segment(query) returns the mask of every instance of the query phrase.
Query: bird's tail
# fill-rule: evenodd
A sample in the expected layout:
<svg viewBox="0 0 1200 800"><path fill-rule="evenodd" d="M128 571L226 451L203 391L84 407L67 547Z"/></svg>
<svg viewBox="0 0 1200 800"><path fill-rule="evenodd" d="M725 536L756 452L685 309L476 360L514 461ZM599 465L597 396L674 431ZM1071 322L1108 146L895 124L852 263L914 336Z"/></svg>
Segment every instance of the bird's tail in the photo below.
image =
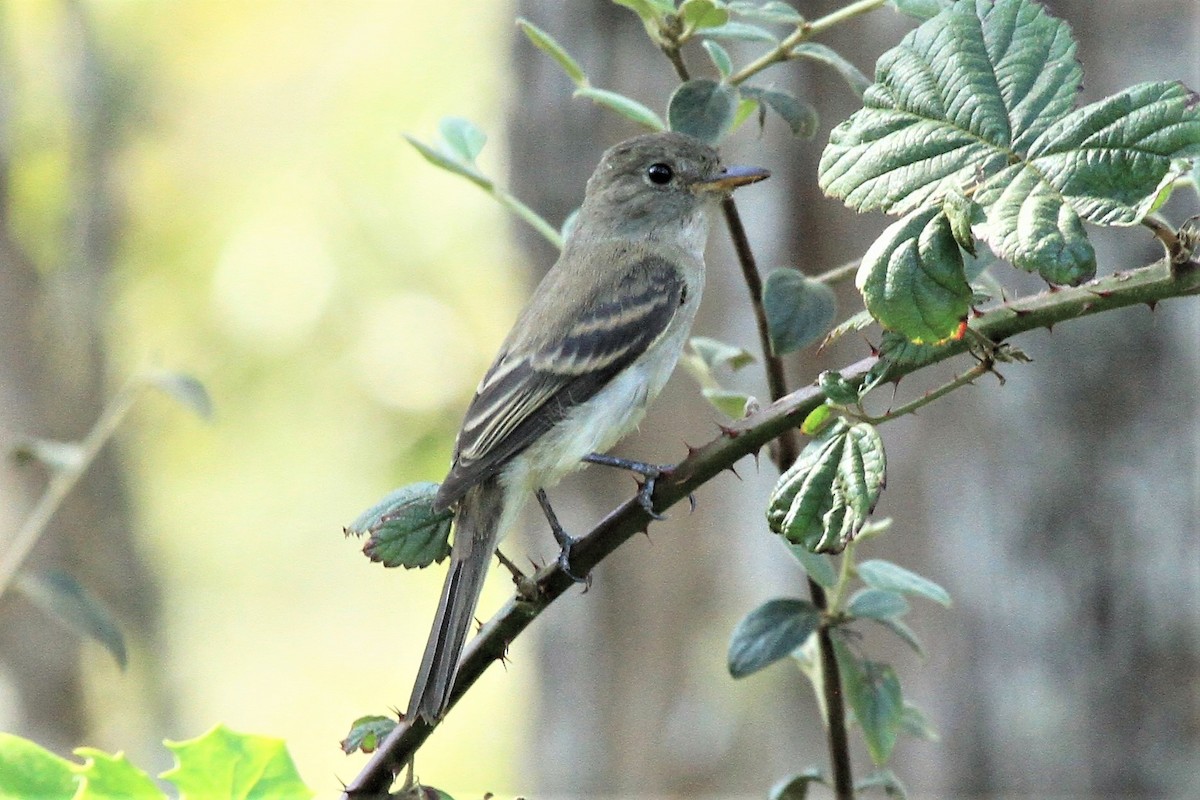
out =
<svg viewBox="0 0 1200 800"><path fill-rule="evenodd" d="M431 722L440 719L447 708L459 658L469 631L484 580L497 544L504 505L504 491L495 478L484 481L466 492L460 501L456 514L455 532L450 565L434 622L409 704L407 719L414 720L419 717Z"/></svg>

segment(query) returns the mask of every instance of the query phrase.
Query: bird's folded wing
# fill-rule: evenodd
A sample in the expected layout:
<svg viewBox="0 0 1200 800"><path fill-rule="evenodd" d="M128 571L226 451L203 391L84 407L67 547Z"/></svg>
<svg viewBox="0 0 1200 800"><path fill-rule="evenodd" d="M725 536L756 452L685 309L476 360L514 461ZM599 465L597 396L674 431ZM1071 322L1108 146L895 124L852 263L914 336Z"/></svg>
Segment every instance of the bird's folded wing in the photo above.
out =
<svg viewBox="0 0 1200 800"><path fill-rule="evenodd" d="M677 268L664 259L649 255L637 260L579 307L567 311L571 324L560 334L523 351L519 347L502 353L483 379L468 410L457 444L454 465L438 492L437 507L449 507L473 485L496 472L576 407L596 394L621 371L649 349L665 332L686 297L686 286Z"/></svg>

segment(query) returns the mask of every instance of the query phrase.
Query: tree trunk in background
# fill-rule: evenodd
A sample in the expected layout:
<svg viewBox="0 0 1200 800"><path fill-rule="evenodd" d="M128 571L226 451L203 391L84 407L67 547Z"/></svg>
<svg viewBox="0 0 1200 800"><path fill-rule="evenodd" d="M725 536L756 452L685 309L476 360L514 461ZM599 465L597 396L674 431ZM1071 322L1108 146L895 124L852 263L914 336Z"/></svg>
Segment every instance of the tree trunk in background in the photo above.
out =
<svg viewBox="0 0 1200 800"><path fill-rule="evenodd" d="M63 38L76 60L68 74L72 145L64 236L63 263L37 267L24 250L13 225L10 179L12 163L22 155L9 149L14 137L4 136L0 170L0 452L32 437L72 442L82 437L96 420L108 394L103 334L107 298L106 281L120 224L113 163L124 121L117 114L128 86L119 83L103 60L89 20L81 6L69 2L63 10ZM112 610L130 645L133 660L152 652L157 627L158 593L133 540L133 521L118 455L108 446L63 505L26 564L25 570L56 569L68 572ZM78 639L14 591L0 599L0 728L20 734L64 754L80 744L101 744L90 738L97 726L88 717ZM11 537L41 490L45 478L39 467L16 468L10 461L0 468L0 536ZM135 690L143 725L162 737L163 697L154 679ZM0 86L13 86L12 53L0 53ZM15 92L4 89L0 125L9 126ZM104 742L128 750L144 750L140 742ZM121 730L121 722L103 720L108 731ZM143 662L134 674L153 675Z"/></svg>
<svg viewBox="0 0 1200 800"><path fill-rule="evenodd" d="M950 611L918 603L910 619L931 654L924 664L883 636L867 630L864 646L896 664L908 697L927 711L944 738L939 744L902 740L893 765L911 789L955 797L1010 792L1101 797L1196 796L1200 765L1200 711L1193 688L1200 676L1200 548L1197 544L1196 313L1195 302L1175 301L1154 313L1133 309L1018 340L1036 362L1007 368L1004 388L989 380L883 429L892 474L877 516L895 517L894 531L868 552L920 571L948 586L957 603ZM537 626L538 704L528 765L533 793L641 795L758 794L785 773L827 763L823 734L807 682L782 665L736 683L724 673L725 645L736 619L768 597L806 595L801 577L766 529L761 511L775 473L765 458L702 490L695 515L681 506L597 570L592 590L553 609ZM816 141L791 142L769 121L764 146L774 178L738 196L763 271L786 264L813 274L860 255L885 224L880 216L856 216L815 187L816 162L831 125L859 106L840 78L823 69L789 64L757 78L816 101L823 125ZM557 223L580 202L584 182L603 148L636 131L570 95L572 86L555 64L516 35L514 106L510 124L511 184L518 195ZM1051 11L1073 24L1085 70L1085 103L1139 81L1177 77L1200 87L1195 58L1200 39L1193 0L1131 4L1050 2ZM660 107L675 79L631 13L604 0L555 4L522 0L517 11L550 32L584 65L592 82ZM712 438L715 416L683 375L676 377L621 453L648 460L672 461L684 455L681 439L697 444ZM709 245L709 284L697 331L758 350L752 321L723 226ZM583 530L631 490L630 479L594 469L551 494L573 529ZM858 19L825 39L866 72L912 23L886 10ZM1106 236L1094 230L1102 267L1141 265L1159 256L1148 235L1134 230ZM862 340L849 336L819 357L808 351L791 366L794 386L867 354ZM518 232L538 278L554 259L551 249L523 227ZM760 397L767 393L751 367L735 381ZM549 552L543 524L531 517L532 549ZM1028 292L1039 287L1003 266L995 274ZM810 19L842 3L795 2ZM860 306L852 286L842 286L842 317ZM724 151L732 163L751 138L742 132ZM929 378L900 388L920 393L939 379ZM688 51L689 64L708 74L699 54Z"/></svg>

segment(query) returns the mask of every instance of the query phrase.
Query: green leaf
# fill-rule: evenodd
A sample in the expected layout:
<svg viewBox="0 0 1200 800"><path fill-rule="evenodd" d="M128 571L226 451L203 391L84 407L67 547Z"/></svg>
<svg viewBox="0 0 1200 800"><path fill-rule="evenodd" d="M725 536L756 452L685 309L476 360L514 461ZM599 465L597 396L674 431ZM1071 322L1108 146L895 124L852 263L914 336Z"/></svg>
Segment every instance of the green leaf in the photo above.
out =
<svg viewBox="0 0 1200 800"><path fill-rule="evenodd" d="M176 765L159 776L178 787L180 800L206 800L223 797L251 798L285 798L300 800L313 797L314 793L303 784L283 741L275 738L237 733L220 724L202 736L181 742L165 741L166 746L175 754Z"/></svg>
<svg viewBox="0 0 1200 800"><path fill-rule="evenodd" d="M820 435L835 419L833 409L827 404L821 404L812 410L805 418L800 427L801 433L806 436L813 437Z"/></svg>
<svg viewBox="0 0 1200 800"><path fill-rule="evenodd" d="M827 370L820 373L817 380L818 386L830 402L840 405L851 405L857 403L860 398L860 389L848 381L837 371Z"/></svg>
<svg viewBox="0 0 1200 800"><path fill-rule="evenodd" d="M85 457L85 450L79 442L64 442L42 439L34 439L17 445L12 449L11 456L15 463L22 466L32 462L37 462L54 472L70 471L79 468Z"/></svg>
<svg viewBox="0 0 1200 800"><path fill-rule="evenodd" d="M729 12L724 3L713 0L684 0L677 12L687 27L694 29L703 29L721 26L729 21Z"/></svg>
<svg viewBox="0 0 1200 800"><path fill-rule="evenodd" d="M876 322L868 310L863 310L852 315L831 330L822 342L819 349L823 349L846 334L863 330Z"/></svg>
<svg viewBox="0 0 1200 800"><path fill-rule="evenodd" d="M838 420L804 449L795 463L778 481L769 500L767 519L772 530L815 552L839 553L864 525L884 485L886 468L882 442L873 426L863 422L850 426L843 420Z"/></svg>
<svg viewBox="0 0 1200 800"><path fill-rule="evenodd" d="M850 614L856 617L872 619L892 618L902 616L909 611L909 605L902 595L896 592L873 588L866 588L854 593L849 600L846 610Z"/></svg>
<svg viewBox="0 0 1200 800"><path fill-rule="evenodd" d="M80 635L98 642L110 653L123 670L127 664L127 653L124 638L111 612L73 577L67 573L59 570L48 570L41 572L26 572L20 574L15 585L17 589L48 615L64 624L67 628Z"/></svg>
<svg viewBox="0 0 1200 800"><path fill-rule="evenodd" d="M386 567L422 568L444 559L451 552L448 540L453 513L449 510L434 511L432 506L438 490L438 484L430 482L419 482L393 490L377 503L365 511L345 529L345 534L359 536L370 535L362 551L373 561L381 563Z"/></svg>
<svg viewBox="0 0 1200 800"><path fill-rule="evenodd" d="M661 131L666 130L666 125L656 113L642 104L619 93L592 87L581 87L576 89L573 96L586 98L601 106L611 109L631 120L652 130Z"/></svg>
<svg viewBox="0 0 1200 800"><path fill-rule="evenodd" d="M873 621L888 629L905 643L919 656L923 658L925 654L924 648L913 630L901 619L893 617L887 618L872 618Z"/></svg>
<svg viewBox="0 0 1200 800"><path fill-rule="evenodd" d="M1052 284L1074 285L1094 277L1096 266L1095 252L1084 231L1081 218L1071 206L1064 204L1060 195L1034 168L1023 163L999 172L976 196L981 201L986 201L988 220L981 228L982 236L994 250L1021 269L1035 271Z"/></svg>
<svg viewBox="0 0 1200 800"><path fill-rule="evenodd" d="M950 224L951 233L959 247L973 257L976 256L976 242L972 229L974 225L982 223L986 220L982 207L955 187L948 190L943 200L942 208ZM965 277L969 280L974 277L964 269Z"/></svg>
<svg viewBox="0 0 1200 800"><path fill-rule="evenodd" d="M721 45L714 41L704 40L702 45L722 78L726 78L732 73L733 69L732 59L727 51Z"/></svg>
<svg viewBox="0 0 1200 800"><path fill-rule="evenodd" d="M901 594L919 596L949 607L952 601L948 592L938 584L918 574L891 562L883 560L867 560L855 566L859 576L868 586Z"/></svg>
<svg viewBox="0 0 1200 800"><path fill-rule="evenodd" d="M79 747L73 753L86 760L84 764L72 768L81 778L80 790L72 800L165 800L166 796L157 786L148 774L130 763L123 753L111 755L92 747Z"/></svg>
<svg viewBox="0 0 1200 800"><path fill-rule="evenodd" d="M855 789L859 791L871 789L882 789L885 796L903 799L907 799L907 791L896 775L890 770L885 768L876 771L855 782Z"/></svg>
<svg viewBox="0 0 1200 800"><path fill-rule="evenodd" d="M457 117L445 117L439 124L439 131L447 149L448 154L465 163L473 165L477 157L486 143L487 136L478 126L466 119Z"/></svg>
<svg viewBox="0 0 1200 800"><path fill-rule="evenodd" d="M999 256L1054 283L1078 284L1095 274L1095 255L1080 223L1134 225L1152 208L1166 179L1183 168L1181 158L1200 151L1200 111L1188 90L1179 83L1146 83L1072 112L1081 76L1068 26L1030 0L999 3L958 3L921 25L878 60L875 82L864 96L864 108L834 130L818 167L821 187L860 211L879 209L899 215L934 203L949 190L977 187L974 196L988 219L979 229L981 236Z"/></svg>
<svg viewBox="0 0 1200 800"><path fill-rule="evenodd" d="M147 379L150 384L178 402L201 418L207 420L213 419L214 405L203 383L193 376L184 373L162 370L157 370L147 374Z"/></svg>
<svg viewBox="0 0 1200 800"><path fill-rule="evenodd" d="M6 732L0 732L0 800L28 800L33 797L42 800L71 800L78 788L73 769L75 765L28 740Z"/></svg>
<svg viewBox="0 0 1200 800"><path fill-rule="evenodd" d="M893 6L898 11L909 16L914 17L923 21L930 19L953 4L953 0L890 0L889 5Z"/></svg>
<svg viewBox="0 0 1200 800"><path fill-rule="evenodd" d="M714 28L706 29L703 35L707 38L741 41L754 41L778 44L779 41L776 36L769 31L758 26L737 22L729 22L724 25Z"/></svg>
<svg viewBox="0 0 1200 800"><path fill-rule="evenodd" d="M819 340L829 330L836 314L836 303L834 293L828 286L808 278L795 269L781 268L773 271L767 276L763 292L763 302L773 354L780 355L800 349Z"/></svg>
<svg viewBox="0 0 1200 800"><path fill-rule="evenodd" d="M373 752L398 724L396 720L391 717L378 715L367 715L359 718L352 723L352 727L346 738L340 744L342 751L348 755L358 752L369 753Z"/></svg>
<svg viewBox="0 0 1200 800"><path fill-rule="evenodd" d="M938 207L917 210L888 227L866 252L856 278L856 284L863 296L867 309L886 328L896 331L916 343L941 342L959 335L968 314L972 293L965 277L961 250L956 242L946 215Z"/></svg>
<svg viewBox="0 0 1200 800"><path fill-rule="evenodd" d="M768 601L747 615L733 631L728 653L728 666L730 674L735 678L745 677L787 656L803 644L820 624L820 611L808 600L784 598Z"/></svg>
<svg viewBox="0 0 1200 800"><path fill-rule="evenodd" d="M909 703L905 702L902 713L899 727L901 732L911 736L933 742L940 741L940 736L923 712L917 707Z"/></svg>
<svg viewBox="0 0 1200 800"><path fill-rule="evenodd" d="M879 766L888 761L895 744L903 709L903 700L898 679L892 667L882 663L859 659L843 644L835 641L835 650L846 696L862 730L872 760Z"/></svg>
<svg viewBox="0 0 1200 800"><path fill-rule="evenodd" d="M652 22L660 19L666 15L675 12L674 0L611 0L616 4L631 9L645 22Z"/></svg>
<svg viewBox="0 0 1200 800"><path fill-rule="evenodd" d="M810 784L827 784L819 769L813 767L802 773L787 776L776 783L769 791L768 800L806 800Z"/></svg>
<svg viewBox="0 0 1200 800"><path fill-rule="evenodd" d="M560 66L576 86L587 86L587 77L581 65L549 34L524 18L518 18L515 22L533 45L547 54Z"/></svg>
<svg viewBox="0 0 1200 800"><path fill-rule="evenodd" d="M785 24L796 25L803 22L803 17L789 4L780 0L772 0L761 4L750 2L729 2L729 8L731 12L743 18L771 24Z"/></svg>
<svg viewBox="0 0 1200 800"><path fill-rule="evenodd" d="M1008 166L985 181L974 196L988 214L981 234L996 253L1023 269L1038 272L1051 283L1077 284L1094 276L1095 255L1084 236L1081 220L1103 225L1130 225L1139 223L1152 209L1164 184L1183 174L1187 166L1182 156L1200 153L1200 115L1190 90L1176 82L1140 84L1105 100L1078 109L1047 128L1029 146L1027 161Z"/></svg>
<svg viewBox="0 0 1200 800"><path fill-rule="evenodd" d="M726 367L736 371L755 362L756 358L744 348L729 344L713 338L700 336L696 336L689 339L689 345L692 351L710 368Z"/></svg>
<svg viewBox="0 0 1200 800"><path fill-rule="evenodd" d="M939 352L945 348L947 344L927 344L910 342L904 335L891 331L885 331L877 348L881 361L877 366L884 374L889 365L893 364L903 367L919 366L930 363L938 357ZM868 377L868 384L882 380L880 375L874 374L874 369Z"/></svg>
<svg viewBox="0 0 1200 800"><path fill-rule="evenodd" d="M882 519L870 520L864 524L855 539L861 544L869 541L881 535L891 528L893 522L892 518L888 517Z"/></svg>
<svg viewBox="0 0 1200 800"><path fill-rule="evenodd" d="M835 69L858 96L862 97L867 88L872 83L870 79L850 61L833 49L825 45L817 43L802 43L793 48L791 52L794 57L804 58L822 63Z"/></svg>
<svg viewBox="0 0 1200 800"><path fill-rule="evenodd" d="M800 545L788 544L788 550L800 563L809 577L819 585L826 589L831 589L837 584L838 578L837 572L828 556L811 552Z"/></svg>
<svg viewBox="0 0 1200 800"><path fill-rule="evenodd" d="M737 91L729 85L706 79L694 79L681 84L673 93L668 104L668 119L671 130L687 134L701 141L715 146L731 128L738 102Z"/></svg>
<svg viewBox="0 0 1200 800"><path fill-rule="evenodd" d="M446 154L424 143L408 134L404 134L404 138L429 162L438 167L467 179L486 191L491 192L494 187L494 183L483 175L472 165L458 160L454 157Z"/></svg>
<svg viewBox="0 0 1200 800"><path fill-rule="evenodd" d="M719 388L702 388L702 394L719 412L732 419L740 419L746 416L746 404L750 400L750 396L742 392L724 389Z"/></svg>
<svg viewBox="0 0 1200 800"><path fill-rule="evenodd" d="M977 173L992 174L1007 165L1010 152L1022 150L1054 120L1070 110L1081 76L1068 27L1028 0L1000 3L959 3L907 34L898 46L882 54L876 66L876 81L865 94L863 108L833 130L818 170L821 188L860 211L879 210L901 215L926 204L950 186L962 188L976 184Z"/></svg>
<svg viewBox="0 0 1200 800"><path fill-rule="evenodd" d="M817 112L813 106L785 92L767 89L751 85L744 84L738 88L742 96L752 99L760 105L760 127L763 122L765 108L769 108L781 117L788 125L794 136L801 138L809 138L815 135L819 122Z"/></svg>

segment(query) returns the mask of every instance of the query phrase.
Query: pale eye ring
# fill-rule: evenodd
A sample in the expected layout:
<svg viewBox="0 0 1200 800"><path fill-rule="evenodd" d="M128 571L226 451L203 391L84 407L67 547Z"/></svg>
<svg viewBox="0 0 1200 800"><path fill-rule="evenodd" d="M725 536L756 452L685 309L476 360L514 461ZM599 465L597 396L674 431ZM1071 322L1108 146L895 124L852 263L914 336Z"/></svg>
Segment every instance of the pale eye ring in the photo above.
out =
<svg viewBox="0 0 1200 800"><path fill-rule="evenodd" d="M668 164L662 163L656 163L648 167L646 174L648 180L653 184L662 186L667 184L674 178L674 172Z"/></svg>

